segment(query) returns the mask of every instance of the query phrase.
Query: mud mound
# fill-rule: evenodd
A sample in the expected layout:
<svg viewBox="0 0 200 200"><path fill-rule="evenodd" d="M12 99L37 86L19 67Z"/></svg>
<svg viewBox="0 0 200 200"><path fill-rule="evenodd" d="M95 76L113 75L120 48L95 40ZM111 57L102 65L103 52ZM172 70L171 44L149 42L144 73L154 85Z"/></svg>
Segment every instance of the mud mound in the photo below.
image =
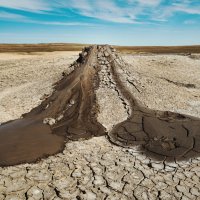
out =
<svg viewBox="0 0 200 200"><path fill-rule="evenodd" d="M95 46L84 48L78 59L71 67L75 69L70 73L63 73L63 78L55 84L55 89L51 96L47 97L40 105L28 113L23 115L22 119L9 122L0 126L0 165L5 166L29 162L34 162L43 157L62 151L65 143L70 140L88 139L95 136L107 135L112 143L125 147L137 146L148 155L156 159L168 161L189 159L200 155L200 119L188 116L170 112L164 112L147 109L143 105L139 104L132 94L127 90L125 84L121 80L117 69L123 70L123 62L111 47L106 46ZM111 131L107 133L105 128L97 120L98 106L96 102L95 90L99 87L99 72L102 66L106 66L108 74L112 74L117 90L129 104L122 100L122 102L127 110L128 119L116 125Z"/></svg>

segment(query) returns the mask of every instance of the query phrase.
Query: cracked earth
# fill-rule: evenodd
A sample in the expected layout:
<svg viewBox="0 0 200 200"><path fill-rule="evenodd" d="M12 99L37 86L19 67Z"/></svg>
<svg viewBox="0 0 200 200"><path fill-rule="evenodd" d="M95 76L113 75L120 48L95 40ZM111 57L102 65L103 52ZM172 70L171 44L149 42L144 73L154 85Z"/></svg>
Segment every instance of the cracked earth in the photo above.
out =
<svg viewBox="0 0 200 200"><path fill-rule="evenodd" d="M51 156L34 164L24 164L10 167L0 168L0 199L114 199L195 199L199 199L200 193L200 159L198 156L182 161L178 161L168 162L164 159L158 160L146 155L146 152L133 145L126 147L124 140L120 141L121 146L117 146L109 142L109 133L108 136L95 137L88 140L80 141L69 141L65 145L64 151L54 156ZM108 55L98 55L98 61L101 66L99 73L99 86L96 91L97 103L99 107L99 113L97 117L98 122L106 128L107 132L112 134L113 127L124 121L131 116L131 104L124 96L123 92L120 87L116 87L116 80L111 72L110 64L106 58ZM115 58L119 64L127 68L119 68L117 72L121 74L121 81L127 84L127 88L142 102L142 95L145 95L145 75L140 79L136 79L142 75L137 72L132 76L129 70L130 66L126 65L121 58ZM186 85L181 84L176 85L177 80L171 82L162 80L175 87L184 87L182 93L185 89L195 95L198 95L198 79L195 83L195 89ZM190 107L189 112L184 114L190 114L191 110L195 110L198 118L198 110L194 107ZM164 105L159 105L157 109L165 110ZM28 111L28 107L24 109L20 115ZM182 105L178 104L175 109L179 109ZM65 73L70 74L70 69ZM14 119L18 115L10 117ZM194 100L198 101L198 97Z"/></svg>

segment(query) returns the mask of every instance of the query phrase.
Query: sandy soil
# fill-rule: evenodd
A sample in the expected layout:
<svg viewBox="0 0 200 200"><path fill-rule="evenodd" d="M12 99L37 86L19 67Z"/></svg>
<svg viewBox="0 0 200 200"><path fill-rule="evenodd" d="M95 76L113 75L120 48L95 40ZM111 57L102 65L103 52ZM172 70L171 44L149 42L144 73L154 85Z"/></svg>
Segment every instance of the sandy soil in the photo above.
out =
<svg viewBox="0 0 200 200"><path fill-rule="evenodd" d="M80 141L71 143L67 143L64 152L41 161L36 164L28 164L5 168L0 168L0 199L52 199L56 200L61 199L110 199L114 200L125 199L199 199L200 193L199 177L200 177L200 159L192 159L187 162L183 162L168 164L153 161L134 149L121 148L111 144L105 137L100 137L85 141ZM154 55L123 55L124 60L129 63L126 68L126 74L121 73L122 79L127 81L127 77L129 78L127 86L141 102L149 107L164 110L174 110L193 115L200 116L199 104L200 100L199 90L200 86L199 77L200 60L190 58L185 56L169 55L156 56ZM12 60L12 54L0 54L0 122L17 118L39 104L44 94L49 94L52 90L52 84L61 77L62 71L66 70L69 66L78 56L78 52L58 52L54 53L39 53L39 55L21 55L15 54ZM102 114L98 116L99 121L103 123L109 129L115 124L127 117L127 108L122 107L119 103L118 95L113 93L110 97L108 96L112 90L112 86L105 88L103 83L97 92L100 109ZM111 106L106 107L107 103L111 105L111 100L117 103ZM105 83L107 81L102 78L101 82ZM195 86L189 86L186 84L194 84Z"/></svg>
<svg viewBox="0 0 200 200"><path fill-rule="evenodd" d="M134 96L147 106L154 109L176 111L185 114L200 117L200 59L194 59L187 56L173 55L123 55L123 60L129 64L126 69L130 75L129 82L126 83L129 88L134 92ZM49 94L52 90L52 84L59 80L63 71L67 69L70 64L78 57L78 52L41 52L28 54L26 53L0 53L0 123L13 119L16 119L40 103L44 94ZM134 84L137 88L133 87ZM192 84L188 86L187 84Z"/></svg>
<svg viewBox="0 0 200 200"><path fill-rule="evenodd" d="M167 110L177 112L184 114L188 114L194 116L200 117L200 59L194 59L187 56L175 55L126 55L122 57L128 64L126 69L130 75L129 79L126 83L127 85L138 99L149 108L161 110ZM134 89L133 85L137 86Z"/></svg>
<svg viewBox="0 0 200 200"><path fill-rule="evenodd" d="M78 52L54 52L52 53L34 53L30 54L16 53L4 53L0 54L0 121L1 123L9 120L18 118L24 113L29 111L40 103L42 98L46 94L50 94L53 88L52 85L61 78L62 72L68 68L70 64L74 62L78 56Z"/></svg>

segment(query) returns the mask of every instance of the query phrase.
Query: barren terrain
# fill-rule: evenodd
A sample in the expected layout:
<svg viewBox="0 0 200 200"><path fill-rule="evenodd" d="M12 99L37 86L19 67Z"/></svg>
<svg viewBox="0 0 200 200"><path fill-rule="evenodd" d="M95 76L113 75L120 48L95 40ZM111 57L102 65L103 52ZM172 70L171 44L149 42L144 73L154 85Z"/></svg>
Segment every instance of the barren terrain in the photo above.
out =
<svg viewBox="0 0 200 200"><path fill-rule="evenodd" d="M35 164L25 164L14 167L0 168L0 190L2 194L0 199L170 199L198 199L200 194L199 174L200 170L200 159L198 158L172 163L168 163L153 160L141 152L134 148L124 148L111 144L105 136L84 141L80 141L67 143L64 152L43 160ZM184 114L200 117L200 83L199 79L200 75L200 60L197 55L193 56L173 55L130 55L123 54L123 59L127 64L123 65L124 69L120 72L121 79L131 93L143 104L151 109L175 111ZM9 120L19 118L23 113L27 113L34 107L40 104L45 97L44 94L48 95L53 91L52 84L59 80L63 71L71 72L69 66L78 56L78 52L54 52L50 53L37 53L33 54L9 53L0 55L0 121L1 123ZM104 125L109 132L114 126L127 118L129 107L124 105L114 85L109 79L107 68L101 69L100 76L100 86L96 92L99 108L98 121Z"/></svg>

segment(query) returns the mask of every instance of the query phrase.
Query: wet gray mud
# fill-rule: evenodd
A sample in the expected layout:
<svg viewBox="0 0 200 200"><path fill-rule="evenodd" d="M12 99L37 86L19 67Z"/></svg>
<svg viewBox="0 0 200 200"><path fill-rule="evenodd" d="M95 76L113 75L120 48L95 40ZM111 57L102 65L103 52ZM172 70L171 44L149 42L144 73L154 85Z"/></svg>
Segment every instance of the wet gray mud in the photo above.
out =
<svg viewBox="0 0 200 200"><path fill-rule="evenodd" d="M117 71L118 68L123 68L118 61L118 56L112 48L106 45L104 46L93 46L84 49L77 61L73 64L74 70L69 74L63 73L63 78L55 84L54 92L39 105L28 113L23 115L21 119L5 123L0 126L0 166L6 166L29 162L34 162L44 157L55 154L62 151L65 143L72 140L87 139L96 136L108 135L109 140L113 143L125 147L138 147L149 156L157 160L169 161L180 160L186 160L200 155L200 119L176 113L151 110L138 103L134 96L126 88ZM114 127L111 132L107 133L105 128L97 120L98 106L96 100L95 90L98 88L99 82L98 72L101 70L101 56L104 60L102 62L110 64L110 72L114 79L116 85L123 97L128 103L131 111L128 112L128 118Z"/></svg>

